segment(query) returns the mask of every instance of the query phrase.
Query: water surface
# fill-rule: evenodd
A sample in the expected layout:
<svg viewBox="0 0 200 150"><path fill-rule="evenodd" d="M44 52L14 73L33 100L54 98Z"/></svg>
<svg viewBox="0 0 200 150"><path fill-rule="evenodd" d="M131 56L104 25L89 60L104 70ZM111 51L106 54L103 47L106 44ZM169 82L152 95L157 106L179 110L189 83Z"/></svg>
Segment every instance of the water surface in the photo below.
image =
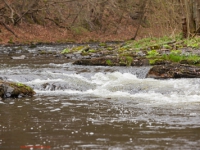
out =
<svg viewBox="0 0 200 150"><path fill-rule="evenodd" d="M0 102L0 149L4 150L25 149L50 149L54 150L69 149L138 149L200 149L200 79L172 79L166 80L144 79L150 67L129 67L75 66L68 62L51 63L43 61L42 63L25 63L29 60L16 61L12 61L8 59L9 63L4 59L0 66L0 78L11 81L24 83L34 88L37 93L34 97L30 98L7 99Z"/></svg>

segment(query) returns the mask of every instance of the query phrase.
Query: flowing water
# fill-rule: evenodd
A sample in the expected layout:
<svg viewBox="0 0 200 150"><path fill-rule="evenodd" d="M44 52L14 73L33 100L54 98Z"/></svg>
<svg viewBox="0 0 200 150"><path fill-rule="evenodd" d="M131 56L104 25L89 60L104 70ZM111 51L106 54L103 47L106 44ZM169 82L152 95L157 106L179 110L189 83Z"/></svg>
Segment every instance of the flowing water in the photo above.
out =
<svg viewBox="0 0 200 150"><path fill-rule="evenodd" d="M48 57L42 61L36 59L38 63L25 63L31 60L12 61L1 56L2 60L0 67L0 79L24 83L34 88L37 94L31 98L6 99L0 102L0 150L29 149L50 149L54 150L77 149L108 149L112 150L127 149L146 149L200 149L200 79L172 79L166 80L146 79L145 76L149 69L148 67L125 67L77 66L73 65L69 62L65 63L60 60L56 63L50 63Z"/></svg>

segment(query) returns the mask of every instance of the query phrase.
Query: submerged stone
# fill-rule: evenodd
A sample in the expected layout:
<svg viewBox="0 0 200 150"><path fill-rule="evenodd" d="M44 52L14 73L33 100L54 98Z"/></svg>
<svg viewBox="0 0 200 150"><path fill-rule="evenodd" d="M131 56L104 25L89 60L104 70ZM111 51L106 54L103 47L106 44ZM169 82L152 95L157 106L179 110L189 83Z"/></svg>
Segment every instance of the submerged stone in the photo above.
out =
<svg viewBox="0 0 200 150"><path fill-rule="evenodd" d="M22 56L14 56L10 58L17 60L20 59L25 59L27 57L24 55L20 55Z"/></svg>

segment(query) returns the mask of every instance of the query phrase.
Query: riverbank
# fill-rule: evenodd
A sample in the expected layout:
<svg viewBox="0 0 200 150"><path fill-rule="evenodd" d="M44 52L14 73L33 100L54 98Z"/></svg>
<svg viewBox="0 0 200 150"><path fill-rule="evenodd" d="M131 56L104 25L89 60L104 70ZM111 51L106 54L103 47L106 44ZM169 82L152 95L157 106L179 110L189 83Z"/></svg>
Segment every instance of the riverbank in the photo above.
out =
<svg viewBox="0 0 200 150"><path fill-rule="evenodd" d="M6 64L12 66L17 64L20 66L24 64L34 65L55 64L61 64L70 63L74 65L97 66L121 66L127 67L131 66L142 67L147 66L151 68L146 75L146 78L164 79L171 78L200 78L200 38L198 37L190 39L182 39L179 37L174 38L166 37L161 38L145 38L141 40L134 41L114 42L97 43L77 44L72 43L70 44L41 44L19 45L5 45L0 47L0 60L1 64ZM0 92L1 90L1 98L10 97L17 97L22 95L33 95L33 91L26 91L26 88L18 88L17 86L15 91L13 87L6 86L11 83L5 84L6 79L1 81L2 82ZM7 89L11 89L7 93ZM14 92L17 91L17 94Z"/></svg>
<svg viewBox="0 0 200 150"><path fill-rule="evenodd" d="M184 77L192 78L199 77L200 55L200 38L196 37L191 39L182 39L180 35L175 37L149 38L145 38L141 40L134 41L116 42L108 42L80 44L73 44L75 43L67 44L48 45L42 44L34 44L22 46L1 46L1 62L7 61L7 63L17 63L21 64L25 63L36 64L40 64L44 63L44 58L46 63L66 63L70 62L76 65L90 65L111 66L152 66L153 68L150 73L152 73L146 77L163 78L180 78ZM159 67L160 69L154 69ZM162 68L168 68L166 69L161 69ZM48 58L48 61L45 60Z"/></svg>
<svg viewBox="0 0 200 150"><path fill-rule="evenodd" d="M134 33L135 33L136 28L132 26L124 27L122 27L115 33L108 31L106 33L102 31L88 31L81 28L77 28L69 30L65 28L59 28L55 25L44 26L36 24L29 24L21 23L20 25L16 26L10 25L6 25L11 29L12 29L13 33L4 28L1 24L0 27L0 44L3 45L20 45L41 44L54 44L75 43L87 43L96 42L117 41L122 41L127 40L132 38ZM138 36L139 39L143 36Z"/></svg>

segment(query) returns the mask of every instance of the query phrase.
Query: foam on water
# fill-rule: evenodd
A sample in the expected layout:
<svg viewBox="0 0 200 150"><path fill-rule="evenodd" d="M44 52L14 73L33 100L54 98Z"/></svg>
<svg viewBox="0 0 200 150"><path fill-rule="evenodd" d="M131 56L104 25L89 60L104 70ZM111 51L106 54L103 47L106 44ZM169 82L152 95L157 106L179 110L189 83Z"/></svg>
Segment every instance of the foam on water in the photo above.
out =
<svg viewBox="0 0 200 150"><path fill-rule="evenodd" d="M85 97L90 98L94 97L99 98L106 98L116 100L130 100L138 102L143 102L149 104L163 104L170 103L174 104L185 103L200 103L200 92L199 88L200 83L200 79L181 79L159 80L149 78L145 79L143 78L147 72L148 68L127 67L122 67L84 66L75 66L69 63L60 65L50 64L42 67L38 66L31 68L27 66L2 68L0 71L1 74L0 77L6 80L17 82L21 82L30 86L35 90L38 95L51 96L66 96L71 97L75 96L81 98Z"/></svg>
<svg viewBox="0 0 200 150"><path fill-rule="evenodd" d="M36 88L36 92L40 95L73 95L98 97L102 98L121 99L121 100L126 99L134 100L142 102L142 101L150 103L164 104L167 103L183 103L200 102L200 94L199 87L200 79L172 79L168 80L144 79L140 79L136 77L137 76L130 73L111 72L113 73L97 73L89 78L84 77L79 74L52 73L51 71L51 76L58 77L61 79L55 79L39 80L37 79L26 83L33 87L38 87L35 85L42 85L45 83L49 83L50 85L54 84L56 86L61 86L60 88L58 87L53 90L48 89Z"/></svg>

